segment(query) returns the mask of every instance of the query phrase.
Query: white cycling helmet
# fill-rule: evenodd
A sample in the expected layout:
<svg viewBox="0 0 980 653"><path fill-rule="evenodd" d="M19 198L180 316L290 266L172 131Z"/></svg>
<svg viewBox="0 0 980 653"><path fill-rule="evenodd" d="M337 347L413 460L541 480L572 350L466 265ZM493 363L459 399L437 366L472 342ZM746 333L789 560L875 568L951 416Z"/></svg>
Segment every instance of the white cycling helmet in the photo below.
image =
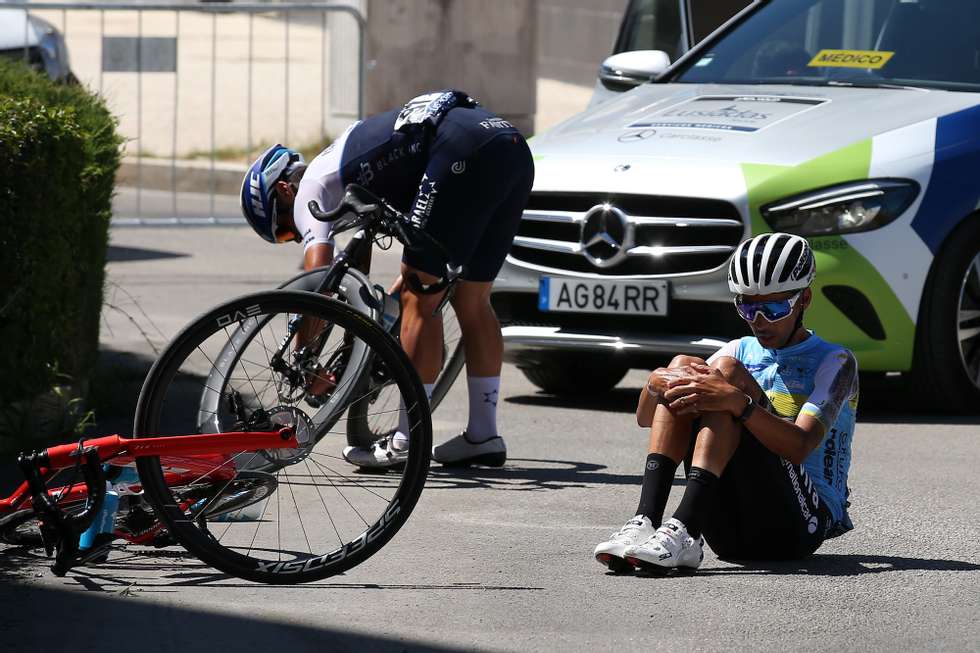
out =
<svg viewBox="0 0 980 653"><path fill-rule="evenodd" d="M800 236L784 233L764 233L742 242L737 248L729 264L728 283L732 293L746 295L764 295L804 289L812 283L815 275L815 262L809 243Z"/></svg>

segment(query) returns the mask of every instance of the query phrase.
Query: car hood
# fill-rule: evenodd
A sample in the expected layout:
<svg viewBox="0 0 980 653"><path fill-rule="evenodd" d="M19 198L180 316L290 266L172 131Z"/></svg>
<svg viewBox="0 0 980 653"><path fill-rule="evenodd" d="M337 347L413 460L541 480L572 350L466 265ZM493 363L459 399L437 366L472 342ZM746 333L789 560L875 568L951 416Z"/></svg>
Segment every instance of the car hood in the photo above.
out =
<svg viewBox="0 0 980 653"><path fill-rule="evenodd" d="M793 166L865 139L980 103L980 94L934 90L772 85L756 86L669 84L647 84L581 113L531 141L539 167L546 167L542 159L578 158L577 166L587 165L590 159L603 166L612 161L650 165L656 161L684 166L703 164L713 166L750 163Z"/></svg>
<svg viewBox="0 0 980 653"><path fill-rule="evenodd" d="M6 50L38 45L40 37L33 20L29 19L27 12L21 9L9 8L0 8L0 50Z"/></svg>

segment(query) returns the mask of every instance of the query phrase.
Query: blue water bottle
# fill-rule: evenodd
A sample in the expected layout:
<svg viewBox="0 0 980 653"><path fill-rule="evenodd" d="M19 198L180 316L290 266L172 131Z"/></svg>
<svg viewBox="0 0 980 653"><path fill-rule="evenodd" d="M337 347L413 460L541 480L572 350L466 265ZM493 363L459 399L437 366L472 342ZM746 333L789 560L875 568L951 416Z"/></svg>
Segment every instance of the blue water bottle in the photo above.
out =
<svg viewBox="0 0 980 653"><path fill-rule="evenodd" d="M114 529L114 520L119 501L119 495L113 488L111 483L107 482L106 494L102 505L91 526L80 536L79 543L79 550L84 551L91 548L95 545L97 535L104 533L113 533Z"/></svg>
<svg viewBox="0 0 980 653"><path fill-rule="evenodd" d="M382 307L381 323L385 331L390 331L400 315L400 293L389 294L379 289L382 296Z"/></svg>

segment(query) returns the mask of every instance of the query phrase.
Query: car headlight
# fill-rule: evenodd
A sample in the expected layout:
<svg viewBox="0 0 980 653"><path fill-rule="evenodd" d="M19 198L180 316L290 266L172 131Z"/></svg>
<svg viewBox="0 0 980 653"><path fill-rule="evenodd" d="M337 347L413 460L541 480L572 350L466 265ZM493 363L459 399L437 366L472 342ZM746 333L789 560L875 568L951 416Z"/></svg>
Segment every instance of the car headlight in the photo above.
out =
<svg viewBox="0 0 980 653"><path fill-rule="evenodd" d="M838 185L787 198L761 207L762 218L775 230L805 236L831 235L862 232L880 228L900 216L915 200L920 189L916 181L901 179L877 179Z"/></svg>

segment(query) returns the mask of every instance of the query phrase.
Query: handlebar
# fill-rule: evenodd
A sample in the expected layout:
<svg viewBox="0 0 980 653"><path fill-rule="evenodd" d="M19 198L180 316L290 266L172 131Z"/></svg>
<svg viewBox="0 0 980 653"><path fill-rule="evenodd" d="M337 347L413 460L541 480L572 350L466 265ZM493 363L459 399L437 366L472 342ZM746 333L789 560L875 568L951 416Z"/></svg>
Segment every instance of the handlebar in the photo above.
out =
<svg viewBox="0 0 980 653"><path fill-rule="evenodd" d="M312 215L319 221L332 222L346 213L353 213L359 216L367 215L375 212L384 204L382 200L366 189L356 184L349 184L345 189L345 193L339 204L334 209L327 211L322 210L316 200L311 200L308 205Z"/></svg>
<svg viewBox="0 0 980 653"><path fill-rule="evenodd" d="M70 569L78 554L79 536L93 523L103 504L106 492L106 482L99 454L95 447L84 447L80 442L76 454L79 458L78 465L81 469L89 500L85 509L79 513L71 515L66 514L49 495L40 471L47 458L45 453L18 456L18 463L27 481L31 494L34 512L41 518L41 533L47 555L57 552L52 570L57 576L62 576Z"/></svg>
<svg viewBox="0 0 980 653"><path fill-rule="evenodd" d="M367 189L357 184L346 185L344 195L338 205L332 210L323 210L315 199L307 203L311 214L319 221L331 223L333 232L338 233L351 229L370 226L387 235L393 236L410 249L418 249L423 241L437 249L446 262L446 273L442 279L426 287L415 275L405 280L413 291L422 294L436 294L455 284L462 273L462 267L453 265L448 252L442 244L414 223L407 216Z"/></svg>

